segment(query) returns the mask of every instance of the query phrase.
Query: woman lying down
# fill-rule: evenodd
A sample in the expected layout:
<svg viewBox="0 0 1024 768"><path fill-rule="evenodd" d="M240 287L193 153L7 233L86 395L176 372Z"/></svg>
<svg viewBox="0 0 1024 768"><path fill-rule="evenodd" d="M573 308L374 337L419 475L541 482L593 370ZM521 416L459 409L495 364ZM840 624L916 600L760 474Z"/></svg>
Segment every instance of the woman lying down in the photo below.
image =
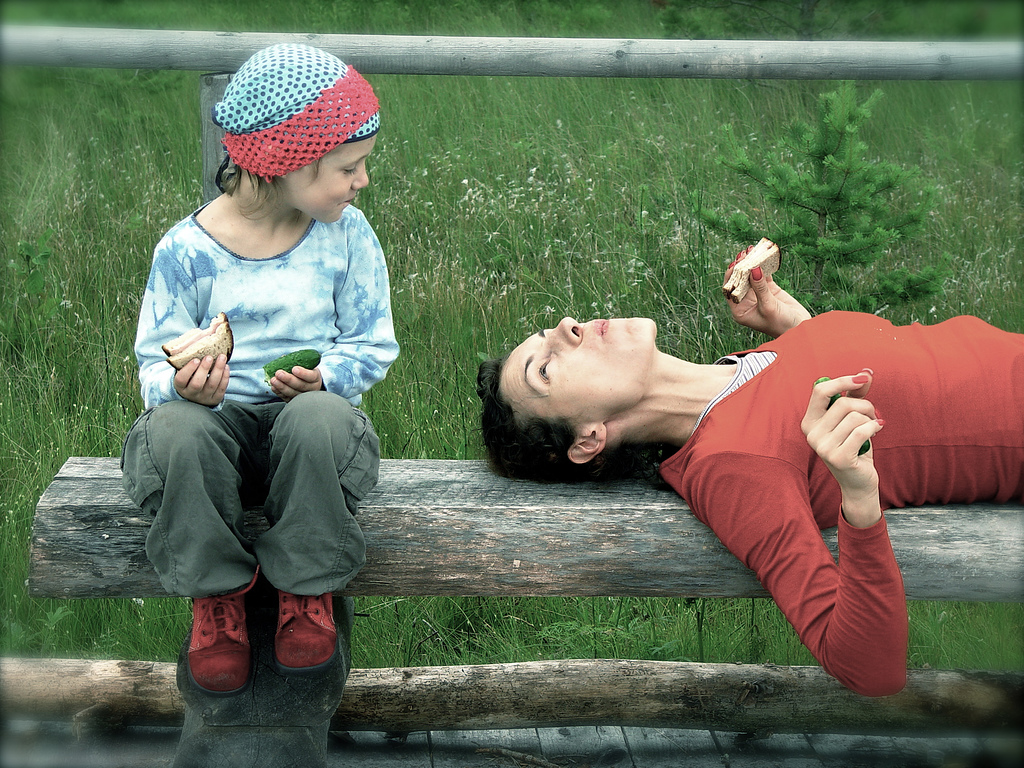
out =
<svg viewBox="0 0 1024 768"><path fill-rule="evenodd" d="M752 569L822 667L850 689L868 696L892 695L905 687L908 626L902 578L888 538L884 509L916 505L1024 500L1024 338L965 315L931 326L896 326L871 314L830 312L814 317L760 269L753 269L747 294L730 308L737 322L776 338L708 365L684 360L658 349L655 322L643 318L579 321L568 318L529 337L504 357L482 363L478 379L484 440L492 468L503 476L559 482L612 479L639 474L658 457L660 474L735 556ZM823 541L819 530L838 525L839 564Z"/></svg>

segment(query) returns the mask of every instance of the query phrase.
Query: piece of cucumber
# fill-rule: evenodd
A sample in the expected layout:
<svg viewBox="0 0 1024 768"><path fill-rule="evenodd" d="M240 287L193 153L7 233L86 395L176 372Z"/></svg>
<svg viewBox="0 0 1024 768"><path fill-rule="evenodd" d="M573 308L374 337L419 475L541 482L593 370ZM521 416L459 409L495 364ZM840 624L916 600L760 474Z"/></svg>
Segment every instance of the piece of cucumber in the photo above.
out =
<svg viewBox="0 0 1024 768"><path fill-rule="evenodd" d="M278 371L283 370L290 373L293 367L298 366L308 369L313 369L318 365L322 357L315 349L303 349L286 354L270 362L263 367L265 374L265 381L269 383Z"/></svg>

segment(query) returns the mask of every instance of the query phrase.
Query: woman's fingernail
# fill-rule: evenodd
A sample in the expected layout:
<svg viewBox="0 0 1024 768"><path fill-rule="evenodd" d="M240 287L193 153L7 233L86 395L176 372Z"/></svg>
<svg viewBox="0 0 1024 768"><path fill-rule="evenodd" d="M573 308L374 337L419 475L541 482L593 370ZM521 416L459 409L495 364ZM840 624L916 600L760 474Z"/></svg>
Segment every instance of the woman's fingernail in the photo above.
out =
<svg viewBox="0 0 1024 768"><path fill-rule="evenodd" d="M763 276L763 272L761 267L755 267L750 273L753 280L757 281L761 280Z"/></svg>
<svg viewBox="0 0 1024 768"><path fill-rule="evenodd" d="M880 427L884 427L885 425L885 420L880 418L876 418L876 421Z"/></svg>
<svg viewBox="0 0 1024 768"><path fill-rule="evenodd" d="M874 372L871 368L867 367L863 367L865 368L862 368L862 373L866 373L873 376Z"/></svg>
<svg viewBox="0 0 1024 768"><path fill-rule="evenodd" d="M859 374L854 376L852 380L854 384L864 384L870 382L870 377L865 374Z"/></svg>

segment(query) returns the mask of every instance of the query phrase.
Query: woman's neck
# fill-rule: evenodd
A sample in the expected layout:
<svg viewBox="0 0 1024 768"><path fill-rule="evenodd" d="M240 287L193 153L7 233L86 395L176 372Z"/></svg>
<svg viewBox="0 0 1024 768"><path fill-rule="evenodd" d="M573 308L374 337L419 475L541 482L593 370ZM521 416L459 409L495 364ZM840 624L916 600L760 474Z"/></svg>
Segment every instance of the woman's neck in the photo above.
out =
<svg viewBox="0 0 1024 768"><path fill-rule="evenodd" d="M609 424L609 429L621 430L622 440L630 442L661 443L682 446L693 433L698 419L708 405L731 381L735 371L734 366L696 364L659 352L646 393L638 405Z"/></svg>

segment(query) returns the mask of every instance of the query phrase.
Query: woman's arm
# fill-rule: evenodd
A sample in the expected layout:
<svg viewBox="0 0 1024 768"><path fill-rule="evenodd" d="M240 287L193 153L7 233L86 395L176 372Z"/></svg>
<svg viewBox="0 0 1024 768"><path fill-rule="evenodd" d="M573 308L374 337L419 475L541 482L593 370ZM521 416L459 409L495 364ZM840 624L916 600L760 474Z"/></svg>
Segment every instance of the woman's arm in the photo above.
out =
<svg viewBox="0 0 1024 768"><path fill-rule="evenodd" d="M847 687L865 696L893 695L905 686L908 627L903 580L891 547L884 518L868 528L857 528L840 518L838 535L840 555L838 564L824 542L806 493L806 480L792 464L741 453L717 453L688 468L693 481L689 500L698 518L709 525L726 547L754 572L821 667Z"/></svg>
<svg viewBox="0 0 1024 768"><path fill-rule="evenodd" d="M810 312L787 292L779 286L770 275L764 276L758 267L750 274L750 283L752 290L747 292L743 299L737 303L727 301L731 314L737 323L775 338L812 316ZM739 254L727 268L724 280L728 280L736 263L750 248Z"/></svg>

